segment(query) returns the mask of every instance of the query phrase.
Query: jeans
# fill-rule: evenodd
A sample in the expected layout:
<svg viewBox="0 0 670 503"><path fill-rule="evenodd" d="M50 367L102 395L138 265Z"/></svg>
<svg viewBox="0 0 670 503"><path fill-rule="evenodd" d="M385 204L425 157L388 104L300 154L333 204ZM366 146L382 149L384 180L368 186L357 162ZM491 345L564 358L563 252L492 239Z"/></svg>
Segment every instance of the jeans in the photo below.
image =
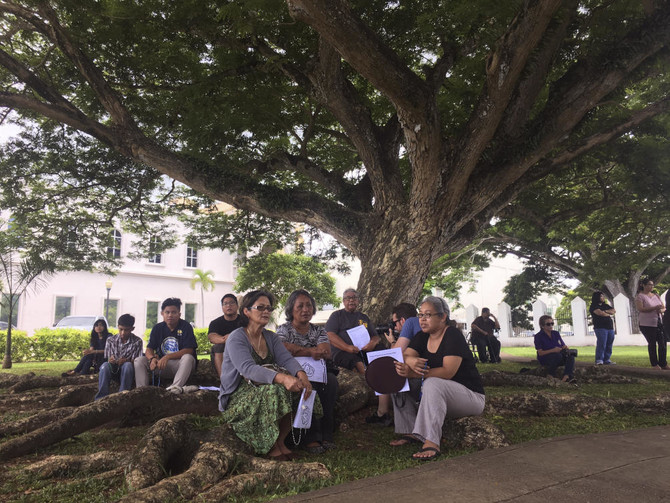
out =
<svg viewBox="0 0 670 503"><path fill-rule="evenodd" d="M667 366L667 345L663 331L658 329L658 327L644 326L640 326L640 329L648 344L648 352L651 366L659 365L661 367ZM657 354L656 347L658 344L658 352Z"/></svg>
<svg viewBox="0 0 670 503"><path fill-rule="evenodd" d="M571 355L567 355L563 352L559 353L551 353L543 356L540 362L543 365L547 367L548 374L555 377L555 374L558 367L562 365L564 366L563 376L567 376L571 379L574 375L575 357Z"/></svg>
<svg viewBox="0 0 670 503"><path fill-rule="evenodd" d="M92 366L97 370L100 365L105 361L103 354L97 353L98 354L91 353L83 356L74 370L77 373L84 375L89 374Z"/></svg>
<svg viewBox="0 0 670 503"><path fill-rule="evenodd" d="M110 379L114 379L120 382L119 392L131 389L134 380L135 372L133 363L129 362L124 362L121 366L115 365L106 362L100 367L99 378L99 389L94 399L97 400L108 395Z"/></svg>
<svg viewBox="0 0 670 503"><path fill-rule="evenodd" d="M610 360L612 353L612 348L615 335L613 329L596 328L594 329L597 340L595 356L595 361L602 363L610 362Z"/></svg>

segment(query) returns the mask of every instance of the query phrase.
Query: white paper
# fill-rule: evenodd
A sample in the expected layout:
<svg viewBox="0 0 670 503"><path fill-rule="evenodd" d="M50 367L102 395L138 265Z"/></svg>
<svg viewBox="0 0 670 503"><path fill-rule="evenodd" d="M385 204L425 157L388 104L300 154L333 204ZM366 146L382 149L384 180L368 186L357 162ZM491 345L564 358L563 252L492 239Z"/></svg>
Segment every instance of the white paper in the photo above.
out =
<svg viewBox="0 0 670 503"><path fill-rule="evenodd" d="M317 393L314 389L308 398L305 398L305 390L303 389L293 425L294 428L310 429L311 425L314 402Z"/></svg>
<svg viewBox="0 0 670 503"><path fill-rule="evenodd" d="M404 362L401 347L389 349L369 352L367 354L368 364L380 357L389 356L402 363ZM403 388L399 392L409 391L409 383L406 378ZM376 396L380 396L381 394L375 391Z"/></svg>
<svg viewBox="0 0 670 503"><path fill-rule="evenodd" d="M200 390L213 391L220 391L220 387L210 386L199 386Z"/></svg>
<svg viewBox="0 0 670 503"><path fill-rule="evenodd" d="M369 333L365 325L359 325L355 327L347 330L347 334L348 334L351 340L353 345L359 348L359 350L366 346L370 342L370 338Z"/></svg>
<svg viewBox="0 0 670 503"><path fill-rule="evenodd" d="M327 373L325 361L322 359L316 360L311 357L301 357L294 357L300 364L307 375L309 381L324 383L327 383Z"/></svg>

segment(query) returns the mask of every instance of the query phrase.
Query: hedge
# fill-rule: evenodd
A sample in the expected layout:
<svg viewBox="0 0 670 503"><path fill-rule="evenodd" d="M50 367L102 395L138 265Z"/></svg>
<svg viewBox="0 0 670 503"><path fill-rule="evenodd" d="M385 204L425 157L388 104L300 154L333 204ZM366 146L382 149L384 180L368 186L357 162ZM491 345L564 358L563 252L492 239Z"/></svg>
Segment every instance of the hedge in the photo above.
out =
<svg viewBox="0 0 670 503"><path fill-rule="evenodd" d="M72 360L78 360L82 355L82 351L89 347L90 337L90 332L85 330L42 328L35 331L34 337L28 337L26 332L21 330L12 330L12 362L59 360L65 359ZM198 354L209 354L211 344L207 338L208 328L195 328L194 332L198 346ZM6 343L6 330L0 330L0 355L4 354ZM146 330L144 334L144 348L149 340L150 330ZM110 333L117 333L117 329L110 329Z"/></svg>

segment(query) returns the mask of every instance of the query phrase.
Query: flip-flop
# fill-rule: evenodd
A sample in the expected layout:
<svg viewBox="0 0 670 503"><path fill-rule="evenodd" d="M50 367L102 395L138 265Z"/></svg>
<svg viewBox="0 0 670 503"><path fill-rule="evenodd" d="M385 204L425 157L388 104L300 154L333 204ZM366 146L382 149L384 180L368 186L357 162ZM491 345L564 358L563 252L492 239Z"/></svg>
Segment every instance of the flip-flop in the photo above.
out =
<svg viewBox="0 0 670 503"><path fill-rule="evenodd" d="M397 443L390 443L391 447L396 447L408 445L414 443L424 443L411 435L403 435L398 438L390 442L399 442Z"/></svg>
<svg viewBox="0 0 670 503"><path fill-rule="evenodd" d="M269 456L269 459L273 461L289 461L289 459L284 453L277 455L273 456Z"/></svg>
<svg viewBox="0 0 670 503"><path fill-rule="evenodd" d="M436 448L432 447L425 447L418 451L412 455L412 459L422 461L428 461L433 460L440 456L441 452ZM427 452L432 452L436 453L431 456L425 457L417 457L416 454Z"/></svg>

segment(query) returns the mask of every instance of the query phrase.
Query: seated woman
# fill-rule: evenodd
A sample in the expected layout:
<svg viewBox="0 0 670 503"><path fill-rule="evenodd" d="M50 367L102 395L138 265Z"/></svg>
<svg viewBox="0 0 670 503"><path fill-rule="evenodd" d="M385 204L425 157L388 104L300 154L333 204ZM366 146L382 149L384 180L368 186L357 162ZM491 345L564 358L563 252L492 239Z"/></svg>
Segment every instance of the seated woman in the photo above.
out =
<svg viewBox="0 0 670 503"><path fill-rule="evenodd" d="M89 374L93 366L94 372L98 372L99 368L106 360L104 357L104 351L107 340L110 336L107 324L105 320L101 318L96 320L94 326L91 331L90 338L90 348L83 350L83 356L79 362L75 369L69 371L62 374L65 377L73 376L78 374L82 375Z"/></svg>
<svg viewBox="0 0 670 503"><path fill-rule="evenodd" d="M418 317L422 331L414 336L404 354L405 363L396 362L396 371L403 377L415 378L411 384L419 386L418 402L408 393L398 393L393 396L395 431L403 436L391 442L392 447L414 442L423 443L422 449L412 455L414 459L425 461L438 457L440 453L440 441L445 417L455 418L482 414L485 404L484 388L472 354L461 331L449 324L449 309L444 299L428 296L421 303Z"/></svg>
<svg viewBox="0 0 670 503"><path fill-rule="evenodd" d="M273 309L274 298L270 293L257 290L246 294L240 306L240 319L241 327L230 333L224 350L219 399L219 408L223 413L223 420L230 424L238 437L253 448L256 454L268 454L271 459L285 461L293 458L293 453L286 447L284 442L292 426L292 412L296 407L303 388L310 396L312 388L306 374L300 365L290 354L275 334L265 329Z"/></svg>
<svg viewBox="0 0 670 503"><path fill-rule="evenodd" d="M278 337L293 356L310 357L316 360L324 360L330 358L331 348L327 333L323 327L309 323L316 312L316 301L307 290L295 290L288 298L285 310L287 322L277 328ZM334 410L338 387L337 377L334 373L326 372L326 382L311 381L312 387L316 390L323 408L323 415L321 419L312 418L312 424L303 442L307 451L313 454L323 453L327 449L334 448L333 438L334 424Z"/></svg>
<svg viewBox="0 0 670 503"><path fill-rule="evenodd" d="M550 315L542 315L539 320L541 330L534 336L534 342L537 352L538 360L540 364L547 367L549 375L555 376L556 369L563 364L564 368L562 379L563 382L575 382L574 375L575 357L568 352L569 347L563 341L558 331L553 330L554 321Z"/></svg>

